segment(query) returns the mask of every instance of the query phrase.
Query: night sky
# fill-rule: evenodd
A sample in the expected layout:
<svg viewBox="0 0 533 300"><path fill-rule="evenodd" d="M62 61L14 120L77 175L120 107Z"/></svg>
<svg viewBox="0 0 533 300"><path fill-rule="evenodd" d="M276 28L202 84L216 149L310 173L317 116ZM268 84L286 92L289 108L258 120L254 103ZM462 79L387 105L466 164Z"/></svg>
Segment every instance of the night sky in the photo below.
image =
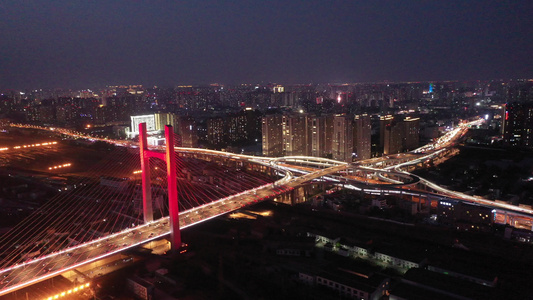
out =
<svg viewBox="0 0 533 300"><path fill-rule="evenodd" d="M515 78L533 78L533 0L436 1L374 1L330 1L322 0L282 1L250 0L216 1L206 0L184 1L135 1L131 0L81 1L45 0L41 1L1 0L0 5L0 89L53 88L84 88L120 84L135 84L173 86L178 84L233 83L299 83L456 80Z"/></svg>

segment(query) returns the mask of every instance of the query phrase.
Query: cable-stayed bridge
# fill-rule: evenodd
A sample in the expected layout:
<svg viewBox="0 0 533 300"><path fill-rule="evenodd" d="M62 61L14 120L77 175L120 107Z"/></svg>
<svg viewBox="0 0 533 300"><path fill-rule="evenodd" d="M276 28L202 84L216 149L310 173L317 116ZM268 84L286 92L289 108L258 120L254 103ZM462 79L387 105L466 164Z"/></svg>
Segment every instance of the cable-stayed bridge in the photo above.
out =
<svg viewBox="0 0 533 300"><path fill-rule="evenodd" d="M352 164L326 159L311 157L295 157L271 158L247 156L202 149L176 148L174 152L167 149L166 156L141 144L138 148L122 148L116 151L83 177L74 191L61 193L0 239L2 258L0 265L0 296L97 260L162 237L183 229L268 198L284 202L304 202L308 195L302 187L307 184L340 185L367 193L409 194L434 194L434 202L445 197L451 197L474 204L483 205L531 219L532 210L494 202L446 190L401 169L442 157L454 142L469 128L465 124L432 143L409 153L367 160ZM167 177L173 177L179 203L174 220L168 203L172 197ZM149 191L153 207L147 219L146 191ZM143 188L141 177L148 174L151 183ZM179 248L181 241L171 238L174 248ZM174 176L169 176L169 166L177 170ZM142 167L143 158L149 163ZM174 221L179 226L171 228ZM98 174L97 180L90 174ZM154 151L143 154L143 150ZM126 181L125 173L131 177Z"/></svg>

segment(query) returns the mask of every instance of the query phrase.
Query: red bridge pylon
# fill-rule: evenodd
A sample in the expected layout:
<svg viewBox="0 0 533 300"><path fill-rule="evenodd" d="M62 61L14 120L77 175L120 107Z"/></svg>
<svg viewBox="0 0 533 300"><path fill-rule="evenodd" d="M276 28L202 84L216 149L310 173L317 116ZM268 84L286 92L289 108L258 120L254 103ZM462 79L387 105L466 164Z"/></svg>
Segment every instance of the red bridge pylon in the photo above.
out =
<svg viewBox="0 0 533 300"><path fill-rule="evenodd" d="M178 202L176 161L174 147L174 134L172 126L168 125L165 126L166 154L153 151L148 149L146 127L146 123L139 123L139 140L141 164L142 176L143 202L143 214L145 223L153 221L153 204L151 192L151 182L149 161L150 157L158 158L166 162L167 168L167 176L169 205L170 235L171 246L174 251L181 247L181 236L179 224L179 207Z"/></svg>

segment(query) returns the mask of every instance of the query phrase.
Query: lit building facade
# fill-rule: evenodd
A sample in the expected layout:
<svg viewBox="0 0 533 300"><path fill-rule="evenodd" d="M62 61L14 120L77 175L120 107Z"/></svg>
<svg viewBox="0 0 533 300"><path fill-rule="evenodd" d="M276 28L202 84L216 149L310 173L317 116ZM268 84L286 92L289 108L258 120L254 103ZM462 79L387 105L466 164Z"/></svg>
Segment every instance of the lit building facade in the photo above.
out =
<svg viewBox="0 0 533 300"><path fill-rule="evenodd" d="M160 131L164 131L165 125L169 125L173 126L174 132L177 133L176 126L177 128L177 121L178 117L174 114L170 113L156 113L155 115L154 113L154 118L155 126L156 130Z"/></svg>
<svg viewBox="0 0 533 300"><path fill-rule="evenodd" d="M274 157L283 156L283 149L282 145L283 141L282 136L283 136L282 132L283 128L282 123L282 115L267 115L262 118L262 150L263 156Z"/></svg>
<svg viewBox="0 0 533 300"><path fill-rule="evenodd" d="M180 142L182 147L193 148L198 147L198 141L197 126L196 122L194 118L190 116L180 116L177 121L178 121L177 129L178 129L176 133L179 135Z"/></svg>
<svg viewBox="0 0 533 300"><path fill-rule="evenodd" d="M307 132L307 115L284 115L282 118L282 125L283 151L286 156L304 155L308 155Z"/></svg>
<svg viewBox="0 0 533 300"><path fill-rule="evenodd" d="M505 116L503 130L503 137L506 143L512 146L531 148L533 147L533 102L514 102L505 104Z"/></svg>
<svg viewBox="0 0 533 300"><path fill-rule="evenodd" d="M328 154L327 141L328 135L326 120L326 116L313 116L309 118L310 126L310 139L311 151L310 155L317 157L324 157ZM328 139L331 141L331 138ZM329 135L331 135L330 131Z"/></svg>
<svg viewBox="0 0 533 300"><path fill-rule="evenodd" d="M150 115L131 116L131 126L129 134L131 137L138 136L139 134L139 124L142 123L146 123L147 131L147 132L156 131L157 129L156 123L155 120L155 115L152 114Z"/></svg>
<svg viewBox="0 0 533 300"><path fill-rule="evenodd" d="M385 115L387 116L382 116L381 115L379 124L380 128L380 148L383 150L385 146L385 132L387 125L389 125L393 122L394 118L392 115Z"/></svg>
<svg viewBox="0 0 533 300"><path fill-rule="evenodd" d="M224 120L221 118L212 118L207 120L207 140L211 145L215 145L215 146L224 144L225 140L225 128Z"/></svg>
<svg viewBox="0 0 533 300"><path fill-rule="evenodd" d="M389 115L380 117L380 142L383 148L383 154L386 155L399 153L403 151L416 149L419 145L419 139L420 131L419 118L406 117L403 119Z"/></svg>
<svg viewBox="0 0 533 300"><path fill-rule="evenodd" d="M386 155L400 153L402 150L403 138L403 134L404 130L401 122L397 122L396 120L391 120L393 121L387 123L383 129L383 141L384 139L383 154Z"/></svg>
<svg viewBox="0 0 533 300"><path fill-rule="evenodd" d="M406 117L403 121L404 129L403 150L407 151L415 149L419 147L419 135L420 131L419 118Z"/></svg>
<svg viewBox="0 0 533 300"><path fill-rule="evenodd" d="M344 115L335 115L333 118L333 129L332 152L332 159L348 162L352 162L353 150L353 120L351 117Z"/></svg>
<svg viewBox="0 0 533 300"><path fill-rule="evenodd" d="M131 138L138 136L139 132L138 127L140 123L146 123L147 128L147 132L152 133L163 132L166 125L172 125L176 140L175 142L175 146L193 148L198 147L197 127L194 118L187 116L180 116L170 113L158 113L150 115L131 116L131 127L125 133ZM157 142L152 142L153 145L160 145L161 143L160 139L156 138L151 140L157 140Z"/></svg>
<svg viewBox="0 0 533 300"><path fill-rule="evenodd" d="M356 158L361 160L371 158L371 118L366 114L361 115L356 115L354 120L355 124L354 129L354 153L356 154Z"/></svg>
<svg viewBox="0 0 533 300"><path fill-rule="evenodd" d="M251 126L249 124L251 120L249 115L245 113L240 113L233 115L229 116L227 120L227 138L230 143L234 143L248 140L251 134L250 130Z"/></svg>

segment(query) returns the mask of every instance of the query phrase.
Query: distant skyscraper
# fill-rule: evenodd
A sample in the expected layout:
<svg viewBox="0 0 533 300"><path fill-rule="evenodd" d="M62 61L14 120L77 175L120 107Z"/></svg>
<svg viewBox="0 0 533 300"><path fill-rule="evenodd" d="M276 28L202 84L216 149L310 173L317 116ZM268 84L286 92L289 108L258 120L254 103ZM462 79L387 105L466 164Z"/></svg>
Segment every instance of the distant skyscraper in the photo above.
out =
<svg viewBox="0 0 533 300"><path fill-rule="evenodd" d="M333 130L332 153L332 158L338 160L348 162L352 162L353 146L353 120L351 117L344 115L335 115L333 119Z"/></svg>
<svg viewBox="0 0 533 300"><path fill-rule="evenodd" d="M503 135L505 142L512 146L525 147L533 148L533 102L514 102L505 104L505 116L503 130Z"/></svg>
<svg viewBox="0 0 533 300"><path fill-rule="evenodd" d="M187 116L180 116L178 119L178 129L177 133L181 139L181 146L183 147L194 148L198 147L198 141L197 126L195 121L193 117Z"/></svg>
<svg viewBox="0 0 533 300"><path fill-rule="evenodd" d="M262 150L263 156L278 157L283 155L283 149L282 142L283 144L282 121L282 115L267 115L262 118Z"/></svg>
<svg viewBox="0 0 533 300"><path fill-rule="evenodd" d="M295 105L297 95L293 92L286 92L282 93L282 105L285 106L291 107Z"/></svg>
<svg viewBox="0 0 533 300"><path fill-rule="evenodd" d="M284 87L280 85L277 85L273 87L273 92L276 93L283 93L284 91Z"/></svg>
<svg viewBox="0 0 533 300"><path fill-rule="evenodd" d="M371 158L371 118L366 114L361 115L355 115L354 138L354 150L357 159L367 159Z"/></svg>

